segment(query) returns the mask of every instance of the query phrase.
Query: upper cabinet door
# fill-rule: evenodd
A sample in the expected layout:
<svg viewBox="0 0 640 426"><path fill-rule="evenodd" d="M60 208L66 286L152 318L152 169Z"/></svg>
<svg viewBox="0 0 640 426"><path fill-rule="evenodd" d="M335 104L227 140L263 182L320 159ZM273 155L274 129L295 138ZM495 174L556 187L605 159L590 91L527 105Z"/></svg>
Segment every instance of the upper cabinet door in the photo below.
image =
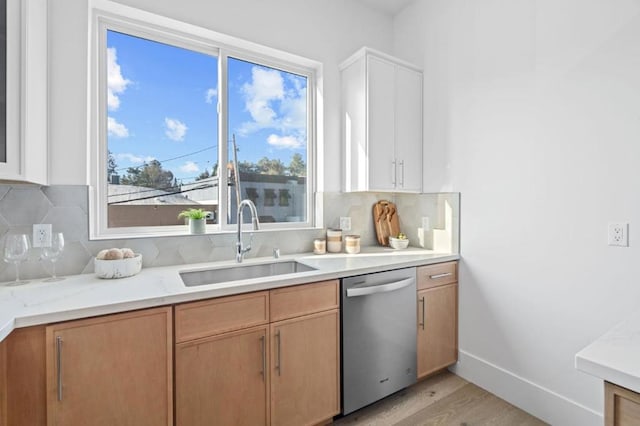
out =
<svg viewBox="0 0 640 426"><path fill-rule="evenodd" d="M0 88L0 112L3 118L0 123L0 180L18 181L48 184L48 120L47 49L47 0L6 0L0 7L5 7L4 23L0 27L0 40L3 39L4 44L0 42L0 55L5 61L0 61L6 80Z"/></svg>
<svg viewBox="0 0 640 426"><path fill-rule="evenodd" d="M367 118L368 126L368 169L369 182L368 189L390 191L395 190L397 166L395 155L395 136L396 132L395 125L395 68L394 64L374 56L368 56L367 61L367 100L368 114Z"/></svg>
<svg viewBox="0 0 640 426"><path fill-rule="evenodd" d="M397 184L398 190L409 192L420 192L422 188L423 149L422 104L422 73L403 67L396 67L395 80L396 109L395 113L396 123L396 138Z"/></svg>
<svg viewBox="0 0 640 426"><path fill-rule="evenodd" d="M343 144L345 148L344 183L345 191L422 192L422 72L414 66L396 58L368 48L362 48L340 66L342 82L342 112Z"/></svg>

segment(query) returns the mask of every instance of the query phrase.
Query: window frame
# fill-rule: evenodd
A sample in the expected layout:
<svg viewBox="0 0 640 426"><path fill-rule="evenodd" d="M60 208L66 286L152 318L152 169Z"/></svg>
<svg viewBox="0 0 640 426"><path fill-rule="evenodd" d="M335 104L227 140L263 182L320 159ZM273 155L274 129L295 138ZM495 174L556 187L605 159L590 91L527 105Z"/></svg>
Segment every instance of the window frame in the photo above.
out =
<svg viewBox="0 0 640 426"><path fill-rule="evenodd" d="M89 114L88 137L88 168L90 224L89 236L91 240L161 236L189 235L188 227L182 225L170 226L108 227L107 208L107 153L108 145L107 122L107 29L215 56L218 60L218 224L207 224L206 234L228 233L236 230L237 224L227 224L228 200L227 193L228 181L224 166L229 156L226 142L228 138L228 112L227 59L231 57L307 77L307 140L306 155L307 173L306 222L281 222L261 224L261 231L314 228L318 220L316 208L317 177L318 121L319 101L322 97L317 93L322 73L322 66L319 62L223 34L204 28L105 0L92 0L89 7L90 21L88 110Z"/></svg>

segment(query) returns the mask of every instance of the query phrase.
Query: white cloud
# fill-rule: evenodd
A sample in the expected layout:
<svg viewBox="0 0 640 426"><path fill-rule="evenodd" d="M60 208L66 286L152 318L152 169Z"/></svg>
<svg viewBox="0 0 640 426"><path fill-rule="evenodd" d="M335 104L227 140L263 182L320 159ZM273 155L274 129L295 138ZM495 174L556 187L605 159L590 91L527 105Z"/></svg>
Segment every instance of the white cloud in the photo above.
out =
<svg viewBox="0 0 640 426"><path fill-rule="evenodd" d="M252 67L252 82L243 84L242 91L245 97L245 107L250 114L258 128L272 127L277 115L273 108L273 101L284 99L284 82L280 71L274 70L267 70L257 67Z"/></svg>
<svg viewBox="0 0 640 426"><path fill-rule="evenodd" d="M183 141L187 131L188 127L182 122L176 119L169 118L165 118L165 133L171 140L178 141Z"/></svg>
<svg viewBox="0 0 640 426"><path fill-rule="evenodd" d="M124 124L120 123L114 118L109 116L108 119L108 134L114 136L118 138L125 138L129 136L129 132L127 128Z"/></svg>
<svg viewBox="0 0 640 426"><path fill-rule="evenodd" d="M304 145L298 138L291 136L279 136L272 133L267 139L268 144L273 147L283 149L283 148L292 149L298 148Z"/></svg>
<svg viewBox="0 0 640 426"><path fill-rule="evenodd" d="M213 103L213 99L216 97L217 97L218 92L216 88L209 88L206 92L205 97L206 103L211 104Z"/></svg>
<svg viewBox="0 0 640 426"><path fill-rule="evenodd" d="M296 136L279 136L273 135L269 137L270 144L281 148L296 148L303 145L302 141L306 141L307 117L307 90L303 84L304 78L276 70L252 67L252 80L244 84L241 91L245 101L245 108L251 116L252 120L242 123L237 132L244 136L262 129L273 129L282 134Z"/></svg>
<svg viewBox="0 0 640 426"><path fill-rule="evenodd" d="M280 110L282 116L281 125L283 130L290 130L305 131L307 126L307 93L306 88L298 88L294 91L282 101Z"/></svg>
<svg viewBox="0 0 640 426"><path fill-rule="evenodd" d="M195 162L189 161L180 166L180 171L184 172L185 173L195 173L200 171L199 167Z"/></svg>
<svg viewBox="0 0 640 426"><path fill-rule="evenodd" d="M142 164L150 162L156 158L150 156L144 157L138 156L134 154L130 153L116 153L115 156L117 160L123 160L133 164Z"/></svg>
<svg viewBox="0 0 640 426"><path fill-rule="evenodd" d="M120 66L117 62L117 53L115 48L107 48L107 102L109 110L116 110L119 108L120 102L118 95L124 93L128 85L132 83L122 75Z"/></svg>

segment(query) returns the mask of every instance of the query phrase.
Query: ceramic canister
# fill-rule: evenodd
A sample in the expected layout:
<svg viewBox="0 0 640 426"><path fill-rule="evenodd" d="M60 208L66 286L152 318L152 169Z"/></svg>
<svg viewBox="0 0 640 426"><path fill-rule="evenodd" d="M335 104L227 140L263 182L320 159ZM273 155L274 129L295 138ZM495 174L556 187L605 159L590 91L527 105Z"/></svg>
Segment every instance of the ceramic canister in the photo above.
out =
<svg viewBox="0 0 640 426"><path fill-rule="evenodd" d="M314 251L313 249L314 254L325 254L326 252L326 243L325 239L315 239L314 242Z"/></svg>
<svg viewBox="0 0 640 426"><path fill-rule="evenodd" d="M345 251L350 254L356 254L360 252L360 236L358 235L346 235L345 238Z"/></svg>
<svg viewBox="0 0 640 426"><path fill-rule="evenodd" d="M341 252L342 248L342 233L341 229L327 229L326 235L327 245L327 251L331 253L337 253Z"/></svg>

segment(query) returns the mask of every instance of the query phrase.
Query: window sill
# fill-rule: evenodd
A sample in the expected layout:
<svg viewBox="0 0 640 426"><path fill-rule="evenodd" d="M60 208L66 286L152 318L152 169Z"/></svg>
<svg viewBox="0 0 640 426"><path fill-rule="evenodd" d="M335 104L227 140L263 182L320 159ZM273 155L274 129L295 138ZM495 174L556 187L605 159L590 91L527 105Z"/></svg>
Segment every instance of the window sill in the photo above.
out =
<svg viewBox="0 0 640 426"><path fill-rule="evenodd" d="M221 236L234 234L238 231L236 227L231 227L224 229L217 228L217 225L208 225L205 234L191 234L188 229L188 226L162 227L130 228L118 228L100 234L90 235L89 240L94 241L104 240L127 239L153 238L170 237L203 236ZM322 227L312 226L305 224L301 224L297 226L291 224L284 223L280 224L271 224L268 228L255 231L251 228L250 224L244 224L242 229L243 233L268 234L276 232L290 231L294 232L303 231L318 231L323 229Z"/></svg>

